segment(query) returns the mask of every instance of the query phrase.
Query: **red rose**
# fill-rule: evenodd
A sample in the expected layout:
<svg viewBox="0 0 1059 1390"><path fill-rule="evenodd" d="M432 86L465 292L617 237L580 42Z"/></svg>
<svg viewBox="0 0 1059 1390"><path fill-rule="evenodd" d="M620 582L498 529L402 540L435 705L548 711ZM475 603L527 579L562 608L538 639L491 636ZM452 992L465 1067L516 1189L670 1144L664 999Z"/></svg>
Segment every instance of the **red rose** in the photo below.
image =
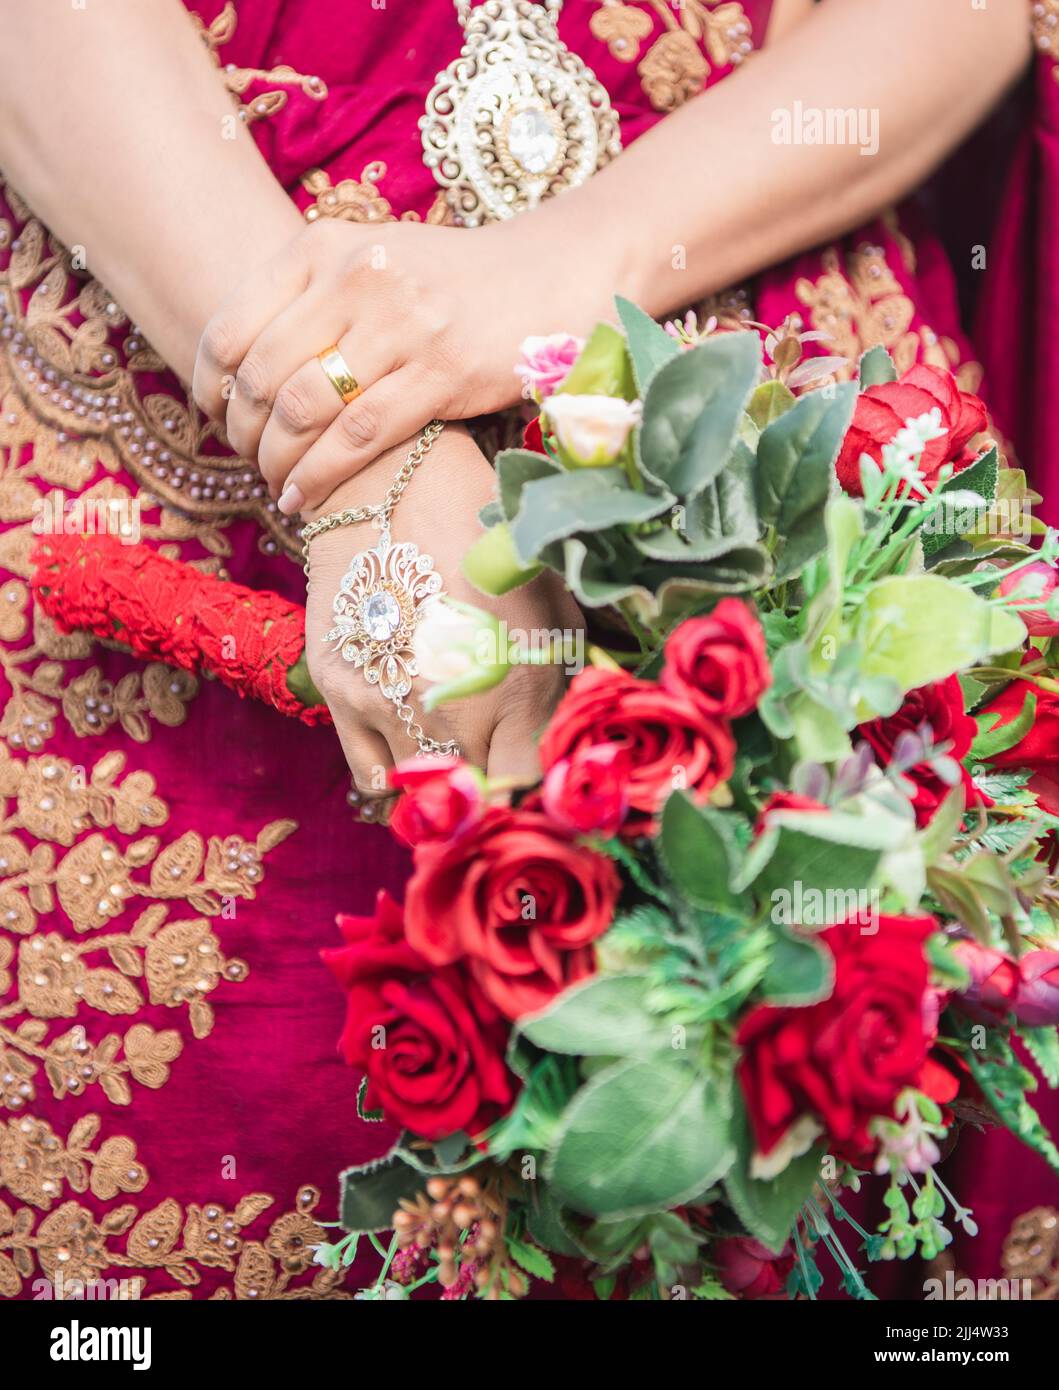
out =
<svg viewBox="0 0 1059 1390"><path fill-rule="evenodd" d="M528 422L524 429L523 438L523 447L529 451L546 454L543 442L542 426L541 417L538 415Z"/></svg>
<svg viewBox="0 0 1059 1390"><path fill-rule="evenodd" d="M813 798L790 791L782 790L771 794L760 810L753 827L753 834L756 839L767 829L769 818L772 813L785 811L804 812L826 812L829 808Z"/></svg>
<svg viewBox="0 0 1059 1390"><path fill-rule="evenodd" d="M719 1241L713 1248L713 1257L718 1269L720 1281L727 1291L745 1300L773 1299L784 1296L787 1279L794 1264L794 1253L788 1241L778 1255L752 1237L729 1237Z"/></svg>
<svg viewBox="0 0 1059 1390"><path fill-rule="evenodd" d="M709 615L686 620L670 634L664 648L665 665L660 679L664 688L686 697L706 715L736 718L751 712L771 682L764 633L753 609L738 599L724 598Z"/></svg>
<svg viewBox="0 0 1059 1390"><path fill-rule="evenodd" d="M1033 725L1022 739L1011 748L990 758L990 763L997 768L1026 769L1035 773L1029 785L1037 793L1042 809L1059 815L1059 696L1027 681L1017 680L1008 685L982 712L995 716L989 727L990 731L1012 722L1021 714L1027 695L1034 695L1037 703Z"/></svg>
<svg viewBox="0 0 1059 1390"><path fill-rule="evenodd" d="M504 1062L508 1028L472 980L458 967L433 968L406 940L400 906L380 892L374 918L341 917L337 920L347 945L320 953L347 995L347 1016L339 1048L347 1063L364 1071L368 1081L366 1101L369 1108L381 1108L387 1118L425 1139L436 1140L462 1130L474 1136L511 1107L515 1083Z"/></svg>
<svg viewBox="0 0 1059 1390"><path fill-rule="evenodd" d="M653 682L639 680L625 672L589 668L574 679L540 740L539 753L545 771L582 749L613 741L628 751L631 768L627 788L631 814L625 828L630 834L648 830L665 797L676 787L685 787L703 800L716 785L732 775L736 747L726 720L707 717L685 698L665 690Z"/></svg>
<svg viewBox="0 0 1059 1390"><path fill-rule="evenodd" d="M627 788L630 769L629 753L619 745L609 743L577 749L571 758L560 760L549 769L542 786L542 803L551 820L572 833L612 836L618 833L628 808Z"/></svg>
<svg viewBox="0 0 1059 1390"><path fill-rule="evenodd" d="M807 1007L758 1006L744 1019L736 1038L743 1051L737 1069L759 1154L769 1156L799 1121L809 1120L808 1136L817 1121L840 1155L859 1162L876 1147L868 1131L874 1116L891 1117L895 1100L904 1088L916 1085L924 1071L934 1030L923 941L938 927L933 918L879 917L877 933L869 934L853 923L831 927L819 936L834 956L836 978L830 998Z"/></svg>
<svg viewBox="0 0 1059 1390"><path fill-rule="evenodd" d="M1019 983L1019 966L1011 957L1000 951L986 947L973 940L960 940L953 945L953 953L970 973L970 985L956 996L956 1001L975 1016L994 1022L1005 1017L1012 1010Z"/></svg>
<svg viewBox="0 0 1059 1390"><path fill-rule="evenodd" d="M938 407L945 433L925 446L919 466L928 486L943 465L951 462L959 472L975 460L976 454L968 443L987 426L986 408L977 396L961 390L951 372L925 364L917 364L895 382L872 386L858 396L853 418L836 462L837 479L848 494L862 496L859 459L865 453L881 464L883 447L891 442L909 419L916 419Z"/></svg>
<svg viewBox="0 0 1059 1390"><path fill-rule="evenodd" d="M891 763L896 743L902 734L919 732L923 725L928 725L933 745L947 744L947 755L961 765L978 733L976 721L965 712L963 694L958 677L954 675L944 680L908 692L900 709L894 714L859 726L857 732L872 748L880 765L885 768ZM904 772L904 776L915 786L913 802L918 826L928 824L952 788L937 773L929 763L922 763ZM960 772L968 805L988 804L973 784L969 774L960 766Z"/></svg>
<svg viewBox="0 0 1059 1390"><path fill-rule="evenodd" d="M612 860L579 845L538 812L493 808L455 841L421 844L416 851L415 870L407 892L405 912L408 941L432 964L443 965L466 956L468 967L489 999L511 1020L544 1007L561 990L594 972L593 942L609 927L620 890L620 880Z"/></svg>
<svg viewBox="0 0 1059 1390"><path fill-rule="evenodd" d="M390 830L406 844L412 846L426 840L450 838L458 834L477 817L483 806L481 779L479 774L464 762L447 758L433 757L411 759L401 763L394 770L391 777L392 786L404 792L395 805L390 821Z"/></svg>

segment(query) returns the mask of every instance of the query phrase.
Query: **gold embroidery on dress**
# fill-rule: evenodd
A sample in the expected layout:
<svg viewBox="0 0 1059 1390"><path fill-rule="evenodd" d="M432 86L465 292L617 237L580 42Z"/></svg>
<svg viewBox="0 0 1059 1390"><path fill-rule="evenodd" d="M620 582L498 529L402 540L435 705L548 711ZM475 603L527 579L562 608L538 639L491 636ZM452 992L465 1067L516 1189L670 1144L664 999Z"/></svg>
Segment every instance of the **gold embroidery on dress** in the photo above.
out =
<svg viewBox="0 0 1059 1390"><path fill-rule="evenodd" d="M686 0L672 8L665 0L646 0L665 29L651 44L637 68L643 87L655 109L670 112L704 89L713 62L714 66L738 66L753 49L751 24L739 0ZM589 27L596 38L606 43L613 58L630 64L640 58L641 44L654 29L650 17L642 10L624 0L599 0L601 7L592 16ZM704 43L710 62L699 46Z"/></svg>
<svg viewBox="0 0 1059 1390"><path fill-rule="evenodd" d="M1017 1218L1004 1242L1001 1259L1004 1275L1009 1279L1030 1280L1031 1295L1034 1300L1059 1300L1059 1211L1049 1206L1037 1206Z"/></svg>
<svg viewBox="0 0 1059 1390"><path fill-rule="evenodd" d="M234 64L223 64L217 51L232 39L237 26L237 15L234 0L228 0L221 14L207 27L198 15L191 15L209 52L221 69L227 87L234 96L241 97L254 82L280 83L282 88L265 92L238 106L238 117L248 125L276 114L286 106L289 94L282 87L297 87L314 101L323 101L329 93L326 84L320 77L303 75L284 63L268 69L238 67Z"/></svg>
<svg viewBox="0 0 1059 1390"><path fill-rule="evenodd" d="M1037 0L1031 7L1033 39L1037 50L1059 60L1059 0ZM1051 71L1054 79L1059 81L1059 66L1053 65Z"/></svg>
<svg viewBox="0 0 1059 1390"><path fill-rule="evenodd" d="M983 372L976 362L961 362L957 343L926 326L911 329L915 306L892 271L883 248L864 242L847 255L843 267L837 247L831 246L822 252L823 273L815 281L801 277L794 288L798 299L808 310L811 328L828 333L827 351L848 358L848 364L835 373L835 379L848 380L854 375L860 355L873 346L882 345L892 354L899 374L921 361L953 371L963 389L976 390Z"/></svg>
<svg viewBox="0 0 1059 1390"><path fill-rule="evenodd" d="M227 452L223 427L203 416L184 387L179 398L164 391L140 395L136 373L165 371L163 363L102 287L88 276L81 262L49 235L8 185L4 194L22 225L12 239L9 264L0 279L0 521L29 520L40 495L31 478L85 495L84 482L100 468L111 474L123 466L154 498L178 514L162 523L182 539L198 524L214 532L218 520L253 515L267 528L262 549L297 554L297 524L280 514L255 466Z"/></svg>
<svg viewBox="0 0 1059 1390"><path fill-rule="evenodd" d="M39 1276L52 1282L52 1297L83 1298L88 1286L117 1270L158 1271L180 1286L146 1296L155 1299L191 1298L190 1288L200 1283L203 1271L220 1269L234 1276L231 1284L217 1287L210 1298L259 1300L349 1298L339 1287L346 1272L313 1267L313 1248L326 1240L326 1233L313 1214L321 1199L319 1189L307 1185L298 1190L292 1209L274 1219L262 1239L248 1239L245 1231L276 1203L273 1195L249 1192L230 1208L219 1202L183 1205L170 1198L144 1210L129 1202L117 1205L98 1217L64 1192L91 1193L100 1201L143 1191L150 1178L132 1140L124 1136L111 1136L95 1147L101 1128L100 1116L89 1113L74 1124L64 1142L45 1121L27 1115L0 1125L0 1182L12 1199L27 1204L14 1209L0 1199L0 1298L17 1298L25 1282ZM127 1280L125 1297L140 1298L148 1283L140 1271ZM46 1214L38 1226L34 1208ZM313 1279L296 1282L313 1269Z"/></svg>
<svg viewBox="0 0 1059 1390"><path fill-rule="evenodd" d="M115 1105L131 1103L131 1081L155 1089L164 1085L183 1044L179 1033L139 1023L91 1043L81 1020L85 1013L118 1017L136 1014L148 1003L187 1011L193 1038L206 1038L215 1024L210 995L223 983L241 983L249 974L245 961L226 957L209 919L223 918L236 899L253 900L264 877L263 858L296 828L292 820L268 823L252 843L238 835L203 837L191 829L165 847L157 835L139 833L162 826L170 814L149 773L140 769L124 776L126 757L114 750L98 761L88 775L64 758L0 758L0 929L19 937L16 974L12 941L0 936L0 1101L16 1113L32 1102L41 1067L56 1098L80 1094L96 1083ZM82 941L43 927L58 906ZM184 902L200 916L169 921L170 905ZM125 927L119 921L137 897L149 904ZM77 1020L71 1027L50 1031L54 1020ZM138 837L122 848L114 833ZM38 842L30 847L17 834L21 829Z"/></svg>
<svg viewBox="0 0 1059 1390"><path fill-rule="evenodd" d="M388 168L383 161L373 161L363 170L359 180L344 179L334 186L326 170L318 168L309 171L302 179L302 186L315 200L304 211L305 220L312 222L324 217L359 223L390 222L398 220L389 202L381 193L378 186L385 177ZM400 221L423 221L431 225L455 225L452 210L442 189L438 191L424 220L414 209L401 214Z"/></svg>

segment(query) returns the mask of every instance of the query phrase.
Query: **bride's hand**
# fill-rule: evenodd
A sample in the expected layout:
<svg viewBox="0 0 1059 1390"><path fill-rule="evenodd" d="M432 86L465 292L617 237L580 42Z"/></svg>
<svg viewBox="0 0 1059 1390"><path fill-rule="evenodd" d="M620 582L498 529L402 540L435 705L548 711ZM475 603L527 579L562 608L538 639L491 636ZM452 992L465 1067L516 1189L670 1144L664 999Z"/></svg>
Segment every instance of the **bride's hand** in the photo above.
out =
<svg viewBox="0 0 1059 1390"><path fill-rule="evenodd" d="M194 398L209 415L225 419L229 442L243 457L256 460L282 510L290 514L319 505L335 487L389 448L414 435L432 418L463 419L502 408L518 399L519 385L514 369L520 343L529 334L576 330L596 313L587 303L587 275L528 242L522 220L471 230L401 222L367 225L324 219L310 225L279 256L251 274L208 324L200 343L193 380ZM345 406L316 356L335 343L364 394Z"/></svg>
<svg viewBox="0 0 1059 1390"><path fill-rule="evenodd" d="M483 596L461 576L462 557L481 531L476 512L493 496L496 475L464 430L449 425L419 468L393 514L393 541L413 540L433 558L448 595L492 611L507 621L508 632L541 633L581 629L581 613L553 574L497 600ZM328 705L358 789L368 795L386 790L389 767L416 754L416 746L377 687L368 685L362 673L321 639L333 624L332 602L353 555L374 545L379 534L368 522L320 534L311 540L306 632L309 672ZM559 667L516 667L495 689L439 708L431 715L422 714L423 682L416 680L410 700L426 733L440 740L456 739L465 757L493 775L532 779L538 774L534 734L543 725L562 692L565 677ZM329 498L319 514L346 507L380 502L408 451L404 446L392 450Z"/></svg>

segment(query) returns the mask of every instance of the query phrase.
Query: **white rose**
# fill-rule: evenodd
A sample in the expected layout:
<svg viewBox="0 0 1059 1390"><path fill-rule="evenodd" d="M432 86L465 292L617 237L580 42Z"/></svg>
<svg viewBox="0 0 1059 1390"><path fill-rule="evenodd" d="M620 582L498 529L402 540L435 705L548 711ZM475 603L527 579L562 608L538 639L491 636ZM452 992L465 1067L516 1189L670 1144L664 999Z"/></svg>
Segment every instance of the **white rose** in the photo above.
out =
<svg viewBox="0 0 1059 1390"><path fill-rule="evenodd" d="M641 420L642 408L640 401L627 402L623 399L603 396L557 394L550 397L543 404L542 411L549 422L565 455L580 466L601 466L611 463L621 452L631 431Z"/></svg>

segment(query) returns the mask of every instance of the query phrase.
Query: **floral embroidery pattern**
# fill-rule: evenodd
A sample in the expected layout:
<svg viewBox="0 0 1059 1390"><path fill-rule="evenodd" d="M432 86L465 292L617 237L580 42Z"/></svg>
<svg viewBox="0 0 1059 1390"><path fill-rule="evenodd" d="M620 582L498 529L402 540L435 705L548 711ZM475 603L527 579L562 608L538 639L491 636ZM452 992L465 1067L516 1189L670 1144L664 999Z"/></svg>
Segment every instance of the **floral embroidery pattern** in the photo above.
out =
<svg viewBox="0 0 1059 1390"><path fill-rule="evenodd" d="M1050 55L1054 59L1059 59L1059 0L1036 0L1031 9L1033 38L1035 45L1040 52ZM1059 81L1059 65L1051 68L1053 78Z"/></svg>
<svg viewBox="0 0 1059 1390"><path fill-rule="evenodd" d="M232 39L237 26L237 15L234 0L228 0L221 14L207 27L197 15L191 14L199 28L201 37L211 55L221 68L228 91L241 98L255 82L282 84L280 88L262 93L239 105L238 118L248 124L273 116L287 105L288 93L282 87L297 87L311 100L322 101L329 95L326 84L320 77L301 74L285 63L268 69L242 68L232 64L222 64L217 50Z"/></svg>
<svg viewBox="0 0 1059 1390"><path fill-rule="evenodd" d="M815 281L800 277L794 289L798 299L807 309L811 328L828 333L827 352L848 358L848 363L835 374L838 379L849 380L863 351L880 343L892 354L899 373L908 370L918 359L954 371L963 389L975 390L981 378L981 368L976 362L959 363L959 349L953 341L924 326L917 330L910 328L916 309L889 265L884 248L863 242L841 262L838 248L831 246L822 253L823 273Z"/></svg>
<svg viewBox="0 0 1059 1390"><path fill-rule="evenodd" d="M673 7L664 0L648 0L649 7L663 24L663 32L652 41L637 68L643 86L654 108L669 113L704 88L712 66L739 66L753 49L751 25L739 0L725 0L720 4L699 0L686 0ZM649 14L624 0L600 0L601 8L592 15L589 26L595 37L606 43L613 58L630 64L640 57L642 43L655 29Z"/></svg>
<svg viewBox="0 0 1059 1390"><path fill-rule="evenodd" d="M114 1135L93 1148L100 1131L100 1116L90 1113L75 1123L64 1142L46 1122L27 1116L0 1125L0 1182L14 1200L27 1204L14 1209L0 1200L0 1298L17 1297L26 1281L40 1275L55 1283L60 1276L70 1297L80 1297L84 1286L114 1272L139 1271L128 1280L133 1298L142 1295L148 1283L144 1271L156 1271L170 1278L177 1287L147 1296L160 1299L191 1298L190 1288L200 1283L203 1270L222 1270L233 1275L232 1283L215 1288L212 1299L327 1299L352 1297L338 1287L346 1274L313 1266L313 1250L327 1235L313 1215L320 1201L320 1190L306 1185L298 1191L293 1209L273 1220L262 1240L247 1238L246 1232L276 1201L263 1192L244 1195L231 1209L219 1202L182 1205L170 1198L144 1211L125 1202L98 1217L72 1197L62 1201L66 1188L77 1195L88 1191L102 1201L143 1191L150 1179L131 1139ZM45 1214L38 1226L34 1208Z"/></svg>
<svg viewBox="0 0 1059 1390"><path fill-rule="evenodd" d="M12 941L0 935L0 1101L9 1111L22 1111L33 1101L41 1068L56 1098L80 1094L96 1083L115 1105L131 1103L131 1081L157 1090L184 1046L179 1032L139 1023L91 1043L81 1022L49 1035L54 1020L79 1020L85 1010L116 1017L135 1015L146 1003L187 1010L193 1038L206 1038L215 1024L210 995L223 983L241 983L249 973L245 961L227 958L211 925L237 899L253 899L264 876L263 857L294 830L295 822L283 820L266 825L252 844L238 835L208 839L189 830L164 848L158 835L140 836L122 848L113 832L130 837L165 823L169 812L147 771L124 773L125 755L115 751L100 759L86 780L75 766L61 758L0 759L0 929L20 937L16 969ZM81 940L38 928L42 914L53 914L57 904ZM136 897L150 901L126 930L114 929ZM171 904L183 901L201 916L168 921ZM38 841L30 849L16 832L24 830ZM68 847L59 858L53 846Z"/></svg>
<svg viewBox="0 0 1059 1390"><path fill-rule="evenodd" d="M307 222L326 217L358 223L423 220L430 225L454 225L452 210L442 190L438 191L425 220L414 209L406 211L398 219L389 202L381 193L378 186L386 176L387 166L383 161L374 161L363 170L359 180L344 179L334 186L327 171L319 168L309 171L302 180L302 186L315 200L304 211Z"/></svg>

